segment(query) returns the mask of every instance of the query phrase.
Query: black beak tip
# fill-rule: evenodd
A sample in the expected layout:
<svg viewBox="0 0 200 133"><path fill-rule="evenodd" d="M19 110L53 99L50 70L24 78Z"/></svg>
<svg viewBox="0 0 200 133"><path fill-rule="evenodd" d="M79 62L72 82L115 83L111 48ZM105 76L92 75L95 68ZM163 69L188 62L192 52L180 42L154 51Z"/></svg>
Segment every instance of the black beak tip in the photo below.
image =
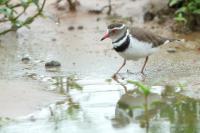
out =
<svg viewBox="0 0 200 133"><path fill-rule="evenodd" d="M104 39L105 38L101 38L100 41L103 41Z"/></svg>

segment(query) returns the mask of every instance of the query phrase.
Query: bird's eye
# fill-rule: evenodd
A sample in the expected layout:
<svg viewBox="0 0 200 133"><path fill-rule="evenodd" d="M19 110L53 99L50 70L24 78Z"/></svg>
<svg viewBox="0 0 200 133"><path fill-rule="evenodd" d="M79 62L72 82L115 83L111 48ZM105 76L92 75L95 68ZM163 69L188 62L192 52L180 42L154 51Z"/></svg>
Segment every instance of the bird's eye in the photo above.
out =
<svg viewBox="0 0 200 133"><path fill-rule="evenodd" d="M112 33L116 33L116 32L115 28L113 31L112 29Z"/></svg>

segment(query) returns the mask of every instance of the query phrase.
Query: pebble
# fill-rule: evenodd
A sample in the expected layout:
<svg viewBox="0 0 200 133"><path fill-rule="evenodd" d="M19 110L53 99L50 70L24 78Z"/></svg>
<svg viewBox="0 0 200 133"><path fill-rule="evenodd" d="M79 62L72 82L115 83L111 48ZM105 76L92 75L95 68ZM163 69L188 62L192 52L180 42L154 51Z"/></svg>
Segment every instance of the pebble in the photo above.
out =
<svg viewBox="0 0 200 133"><path fill-rule="evenodd" d="M101 14L102 12L102 10L100 9L92 9L88 11L89 13L94 14Z"/></svg>
<svg viewBox="0 0 200 133"><path fill-rule="evenodd" d="M56 40L56 38L52 38L52 41L55 42Z"/></svg>
<svg viewBox="0 0 200 133"><path fill-rule="evenodd" d="M45 67L49 68L56 67L60 67L61 65L61 63L57 61L51 61L46 63L45 62Z"/></svg>
<svg viewBox="0 0 200 133"><path fill-rule="evenodd" d="M81 26L76 27L79 29L77 30L82 30L84 27L80 25Z"/></svg>
<svg viewBox="0 0 200 133"><path fill-rule="evenodd" d="M24 57L20 60L24 63L28 63L30 60L30 58L28 57Z"/></svg>
<svg viewBox="0 0 200 133"><path fill-rule="evenodd" d="M69 26L68 29L69 30L71 31L75 29L74 26Z"/></svg>

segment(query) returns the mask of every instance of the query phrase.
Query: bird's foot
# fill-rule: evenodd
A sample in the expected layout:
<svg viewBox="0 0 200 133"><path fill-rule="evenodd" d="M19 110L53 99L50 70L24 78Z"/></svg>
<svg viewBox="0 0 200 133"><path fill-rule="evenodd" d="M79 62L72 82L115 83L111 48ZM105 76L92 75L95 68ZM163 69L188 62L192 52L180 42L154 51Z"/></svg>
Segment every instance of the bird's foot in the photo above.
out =
<svg viewBox="0 0 200 133"><path fill-rule="evenodd" d="M139 72L143 75L145 75L145 73L143 71Z"/></svg>
<svg viewBox="0 0 200 133"><path fill-rule="evenodd" d="M142 80L143 81L145 81L146 77L146 74L143 72L139 73L141 74Z"/></svg>
<svg viewBox="0 0 200 133"><path fill-rule="evenodd" d="M146 75L143 70L142 72L141 70L140 74L145 77Z"/></svg>
<svg viewBox="0 0 200 133"><path fill-rule="evenodd" d="M115 73L112 77L112 79L117 80L117 74Z"/></svg>

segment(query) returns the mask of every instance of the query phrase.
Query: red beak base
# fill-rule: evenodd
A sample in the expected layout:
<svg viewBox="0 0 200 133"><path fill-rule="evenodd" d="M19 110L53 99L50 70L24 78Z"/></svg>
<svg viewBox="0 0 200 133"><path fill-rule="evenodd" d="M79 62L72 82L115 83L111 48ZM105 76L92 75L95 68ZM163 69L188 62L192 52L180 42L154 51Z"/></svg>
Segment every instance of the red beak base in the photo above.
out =
<svg viewBox="0 0 200 133"><path fill-rule="evenodd" d="M101 41L106 40L104 39L109 38L109 33L107 31L105 34L101 39Z"/></svg>

